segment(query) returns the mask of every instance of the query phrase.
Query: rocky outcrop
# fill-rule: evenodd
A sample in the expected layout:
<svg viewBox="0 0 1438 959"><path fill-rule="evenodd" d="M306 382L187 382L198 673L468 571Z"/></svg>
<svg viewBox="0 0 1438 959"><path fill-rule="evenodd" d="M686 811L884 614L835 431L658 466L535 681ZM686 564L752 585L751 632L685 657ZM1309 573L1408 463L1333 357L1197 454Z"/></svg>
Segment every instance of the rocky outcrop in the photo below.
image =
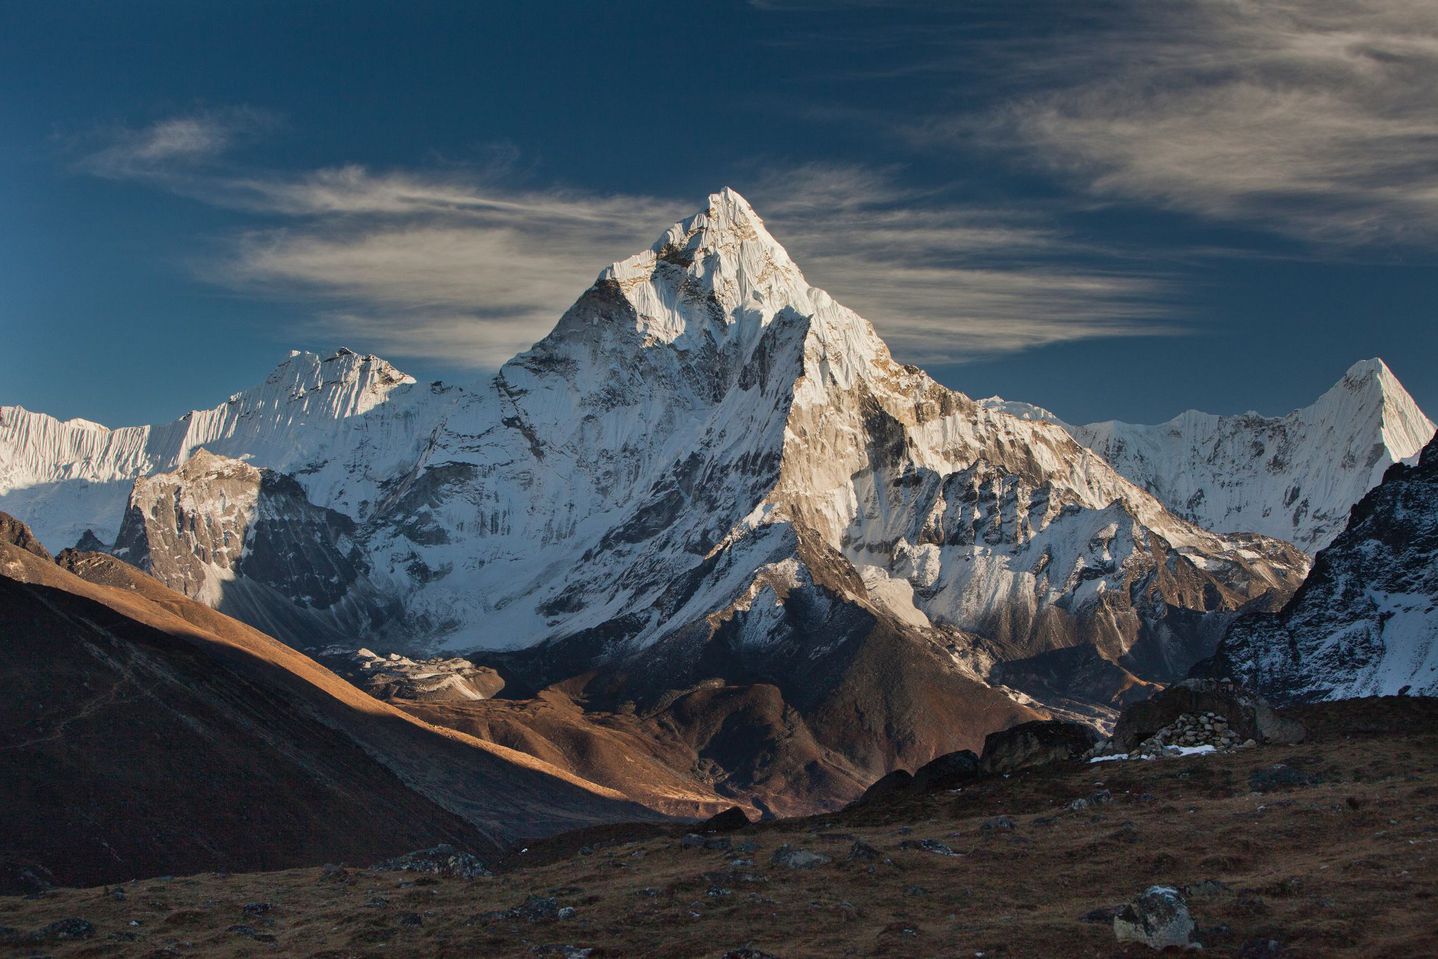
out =
<svg viewBox="0 0 1438 959"><path fill-rule="evenodd" d="M1026 768L1076 759L1088 752L1100 739L1099 733L1090 725L1061 721L1033 721L991 734L986 738L979 765L984 774L1007 773Z"/></svg>
<svg viewBox="0 0 1438 959"><path fill-rule="evenodd" d="M1290 744L1301 742L1307 733L1301 722L1279 716L1262 697L1229 681L1209 679L1190 679L1172 686L1150 699L1130 705L1124 710L1115 726L1111 740L1112 752L1132 752L1147 740L1186 717L1210 715L1221 722L1224 731L1231 731L1239 742L1275 743Z"/></svg>
<svg viewBox="0 0 1438 959"><path fill-rule="evenodd" d="M350 679L377 698L387 700L396 699L430 703L481 700L493 697L505 687L504 681L493 668L476 666L467 660L457 657L440 657L416 660L396 653L380 656L368 649L345 651L332 648L321 652L320 658L342 675Z"/></svg>
<svg viewBox="0 0 1438 959"><path fill-rule="evenodd" d="M961 750L941 756L922 766L914 773L912 788L919 791L927 791L950 788L964 784L979 775L981 768L980 757L970 750Z"/></svg>
<svg viewBox="0 0 1438 959"><path fill-rule="evenodd" d="M0 542L11 545L47 561L52 559L51 555L34 535L26 524L7 513L0 512Z"/></svg>
<svg viewBox="0 0 1438 959"><path fill-rule="evenodd" d="M1214 671L1233 677L1279 704L1364 696L1438 693L1438 442L1427 444L1416 466L1391 466L1381 483L1353 508L1344 531L1317 556L1312 573L1292 599L1277 613L1244 617L1231 626L1215 660Z"/></svg>
<svg viewBox="0 0 1438 959"><path fill-rule="evenodd" d="M370 565L356 541L355 523L342 513L313 505L294 478L200 450L173 473L159 473L136 480L112 552L185 595L287 640L302 649L352 637L383 635L386 629L403 629L403 618L395 601L386 598L369 578Z"/></svg>

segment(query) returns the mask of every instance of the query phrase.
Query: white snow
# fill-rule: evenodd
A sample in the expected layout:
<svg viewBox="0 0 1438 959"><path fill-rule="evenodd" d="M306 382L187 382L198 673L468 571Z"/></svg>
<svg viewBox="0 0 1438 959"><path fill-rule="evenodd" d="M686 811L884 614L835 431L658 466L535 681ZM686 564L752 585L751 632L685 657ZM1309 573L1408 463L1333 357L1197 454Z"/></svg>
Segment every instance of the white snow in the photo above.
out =
<svg viewBox="0 0 1438 959"><path fill-rule="evenodd" d="M1159 425L1137 425L1114 421L1066 427L1080 442L1100 454L1129 479L1153 493L1173 511L1205 528L1224 533L1255 532L1292 542L1312 554L1326 545L1343 529L1350 507L1379 482L1387 468L1395 462L1413 462L1436 429L1382 360L1372 359L1353 364L1342 379L1311 405L1278 418L1253 413L1221 417L1191 410Z"/></svg>
<svg viewBox="0 0 1438 959"><path fill-rule="evenodd" d="M864 601L912 626L980 631L1000 607L1023 620L1059 603L1072 610L1097 601L1151 563L1152 536L1207 570L1274 586L1283 570L1254 547L1209 532L1174 515L1042 412L992 400L979 404L894 361L869 323L810 284L741 196L729 190L711 196L705 210L671 227L651 249L609 267L544 340L471 389L420 385L373 356L293 354L262 385L163 426L109 430L0 407L0 508L21 515L50 546L69 546L87 527L110 539L135 479L176 469L200 448L294 475L312 502L355 518L371 581L403 604L417 643L458 649L523 647L632 615L649 618L632 642L650 643L678 626L725 612L781 618L786 590L808 579L795 557L801 527L863 571ZM881 435L896 452L876 460ZM692 592L671 596L681 579Z"/></svg>

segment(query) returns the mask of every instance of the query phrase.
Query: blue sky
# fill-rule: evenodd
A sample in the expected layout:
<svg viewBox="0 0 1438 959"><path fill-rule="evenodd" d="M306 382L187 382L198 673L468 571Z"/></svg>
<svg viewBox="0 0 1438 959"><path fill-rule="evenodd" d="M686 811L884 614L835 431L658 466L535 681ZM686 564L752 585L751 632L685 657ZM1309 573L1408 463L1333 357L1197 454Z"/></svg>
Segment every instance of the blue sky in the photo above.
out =
<svg viewBox="0 0 1438 959"><path fill-rule="evenodd" d="M167 420L258 381L291 348L372 350L423 379L472 380L544 333L605 264L639 250L724 184L743 191L812 280L872 320L897 354L967 393L1031 400L1079 422L1109 417L1155 422L1186 408L1279 413L1310 401L1357 359L1381 354L1425 409L1438 411L1438 7L1429 0L886 4L805 0L710 4L36 2L8 0L0 19L0 402L113 424Z"/></svg>

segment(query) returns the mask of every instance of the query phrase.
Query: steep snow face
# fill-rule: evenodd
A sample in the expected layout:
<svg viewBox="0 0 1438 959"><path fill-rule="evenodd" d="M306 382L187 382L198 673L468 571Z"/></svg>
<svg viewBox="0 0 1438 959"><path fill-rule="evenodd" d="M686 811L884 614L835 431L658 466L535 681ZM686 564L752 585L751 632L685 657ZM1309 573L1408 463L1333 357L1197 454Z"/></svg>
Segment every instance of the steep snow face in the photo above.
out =
<svg viewBox="0 0 1438 959"><path fill-rule="evenodd" d="M849 378L826 377L826 365L811 353L788 422L781 483L772 498L781 514L818 533L860 568L882 568L890 579L869 597L902 618L915 608L931 622L991 639L1012 659L1076 644L1096 644L1105 655L1154 677L1174 674L1215 644L1225 618L1252 598L1293 589L1307 566L1298 552L1262 538L1228 539L1193 526L1168 512L1156 499L1126 480L1054 422L981 405L875 350ZM904 582L911 592L893 589L892 579ZM1178 610L1203 611L1197 620Z"/></svg>
<svg viewBox="0 0 1438 959"><path fill-rule="evenodd" d="M453 400L416 383L379 358L343 350L327 358L295 351L260 386L236 394L214 408L192 412L166 425L109 429L85 420L62 421L18 407L0 407L0 508L24 516L42 540L57 548L73 544L89 528L107 543L116 535L131 485L135 478L180 467L199 448L297 475L315 498L362 517L376 499L378 482L400 468L412 467Z"/></svg>
<svg viewBox="0 0 1438 959"><path fill-rule="evenodd" d="M1391 466L1383 481L1356 504L1347 527L1317 557L1311 576L1280 614L1240 618L1224 639L1218 661L1227 670L1277 702L1292 702L1404 693L1438 695L1438 439L1424 447L1417 466Z"/></svg>
<svg viewBox="0 0 1438 959"><path fill-rule="evenodd" d="M113 552L183 594L282 637L301 637L305 646L348 639L356 635L381 635L398 616L368 578L369 565L355 541L355 524L344 514L312 505L293 478L200 449L174 472L155 474L135 480Z"/></svg>
<svg viewBox="0 0 1438 959"><path fill-rule="evenodd" d="M986 407L893 360L869 323L811 285L739 194L724 190L700 213L669 228L649 250L607 268L544 339L473 391L420 387L371 357L296 357L264 386L206 414L192 414L168 447L147 431L93 468L72 438L38 443L16 432L32 490L52 490L74 474L112 482L177 465L198 446L293 476L314 506L349 516L367 582L404 612L383 625L392 643L460 649L516 649L571 639L605 657L637 656L671 642L695 651L706 636L727 634L739 649L769 649L782 630L788 658L833 650L794 624L840 621L860 639L874 624L934 646L956 674L972 676L996 656L1013 658L1086 643L1149 673L1169 675L1208 651L1235 608L1267 593L1291 590L1307 568L1304 556L1269 539L1219 537L1175 516L1051 421ZM993 648L978 652L968 633L976 633Z"/></svg>
<svg viewBox="0 0 1438 959"><path fill-rule="evenodd" d="M1209 529L1222 532L1255 532L1289 541L1312 553L1328 544L1343 528L1350 508L1397 462L1412 462L1436 429L1383 362L1373 358L1353 365L1343 378L1313 404L1282 417L1264 417L1254 414L1221 417L1189 410L1163 425L1143 426L1112 421L1068 428L1078 441L1099 453L1126 477L1154 494L1178 515Z"/></svg>

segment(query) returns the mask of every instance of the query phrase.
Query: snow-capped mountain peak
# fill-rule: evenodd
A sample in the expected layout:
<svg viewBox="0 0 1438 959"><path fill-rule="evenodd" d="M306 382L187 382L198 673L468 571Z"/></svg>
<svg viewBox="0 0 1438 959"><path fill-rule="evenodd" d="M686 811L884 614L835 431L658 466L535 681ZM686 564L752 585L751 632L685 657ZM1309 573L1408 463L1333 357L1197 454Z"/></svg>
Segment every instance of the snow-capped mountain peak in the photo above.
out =
<svg viewBox="0 0 1438 959"><path fill-rule="evenodd" d="M1310 552L1322 548L1342 529L1350 507L1381 481L1386 469L1395 462L1412 462L1436 429L1381 358L1357 362L1311 405L1274 418L1254 413L1219 415L1189 410L1160 425L1139 425L1110 420L1082 426L1063 425L1079 442L1105 457L1121 474L1158 497L1170 509L1193 522L1219 532L1255 532L1287 540ZM985 404L1003 403L995 398Z"/></svg>
<svg viewBox="0 0 1438 959"><path fill-rule="evenodd" d="M708 207L668 228L649 249L612 265L600 273L599 280L613 279L623 287L647 281L660 264L687 270L696 263L699 269L690 271L707 290L738 304L755 292L762 296L772 292L777 285L795 286L803 284L802 273L781 245L769 233L760 217L740 194L728 187L708 197Z"/></svg>
<svg viewBox="0 0 1438 959"><path fill-rule="evenodd" d="M251 409L278 409L301 401L305 414L337 419L365 413L386 400L395 388L415 383L414 378L398 370L387 361L371 354L360 354L347 348L342 348L327 356L295 349L270 373L261 387L232 395L229 402L247 405Z"/></svg>
<svg viewBox="0 0 1438 959"><path fill-rule="evenodd" d="M415 380L379 357L342 349L328 355L293 350L259 385L233 394L217 406L192 411L167 424L109 428L87 420L63 420L17 407L0 407L0 494L14 511L25 514L41 540L60 548L76 542L88 528L107 542L115 537L132 482L137 478L180 467L199 449L306 476L306 485L319 498L362 514L375 496L374 484L363 481L372 464L386 470L413 463L417 451L452 404L425 391L422 400L412 395ZM355 422L381 410L371 429L353 429Z"/></svg>

